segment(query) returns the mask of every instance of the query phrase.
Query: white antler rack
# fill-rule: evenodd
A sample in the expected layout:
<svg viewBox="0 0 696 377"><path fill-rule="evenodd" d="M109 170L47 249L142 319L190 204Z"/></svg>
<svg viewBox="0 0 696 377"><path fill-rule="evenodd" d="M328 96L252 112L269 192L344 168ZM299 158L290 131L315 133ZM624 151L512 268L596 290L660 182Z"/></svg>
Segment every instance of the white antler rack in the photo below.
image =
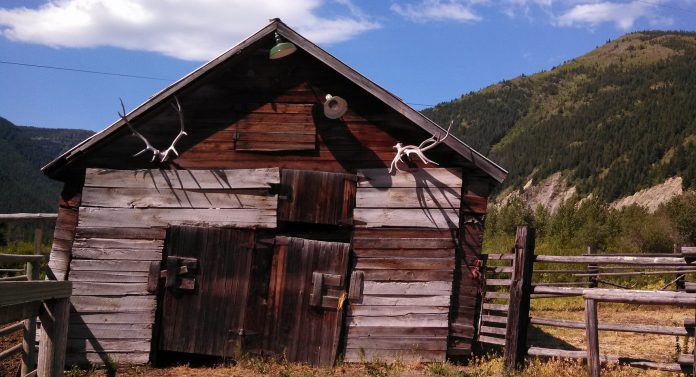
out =
<svg viewBox="0 0 696 377"><path fill-rule="evenodd" d="M134 158L149 150L153 153L151 161L153 162L159 158L160 162L168 161L170 153L174 153L174 155L179 156L178 152L175 148L176 144L182 136L186 136L184 120L182 108L176 96L174 96L174 103L171 104L178 114L180 122L180 130L168 148L162 151L156 148L141 134L134 129L128 120L125 114L126 114L125 108L122 100L120 98L120 101L123 113L118 114L130 129L134 135L140 138L145 144L145 148L133 155Z"/></svg>
<svg viewBox="0 0 696 377"><path fill-rule="evenodd" d="M402 145L402 143L397 143L393 148L397 151L395 156L391 163L389 173L391 173L395 170L402 172L404 171L399 168L398 164L403 158L405 156L409 158L413 154L420 158L425 164L431 163L435 165L439 165L437 163L427 158L423 153L429 150L440 144L449 136L453 121L451 121L444 137L441 138L439 134L425 140L417 146L413 145Z"/></svg>

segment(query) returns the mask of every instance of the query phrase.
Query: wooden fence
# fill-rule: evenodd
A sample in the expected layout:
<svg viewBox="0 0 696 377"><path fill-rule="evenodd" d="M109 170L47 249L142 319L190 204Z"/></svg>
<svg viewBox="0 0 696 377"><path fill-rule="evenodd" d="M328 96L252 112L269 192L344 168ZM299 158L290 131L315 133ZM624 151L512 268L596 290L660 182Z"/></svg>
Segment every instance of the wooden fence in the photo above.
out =
<svg viewBox="0 0 696 377"><path fill-rule="evenodd" d="M67 330L72 284L67 281L39 281L41 264L46 259L40 252L42 234L41 227L36 226L34 236L34 255L0 254L0 266L24 264L24 268L0 268L0 273L7 276L0 278L0 324L10 324L0 328L0 336L7 336L19 331L23 332L22 342L0 352L0 361L20 353L22 353L20 376L25 377L29 376L50 377L63 375L67 340ZM0 214L0 221L55 219L56 214ZM41 321L38 355L36 351L37 316Z"/></svg>
<svg viewBox="0 0 696 377"><path fill-rule="evenodd" d="M684 282L684 277L696 273L696 247L680 247L670 254L620 254L602 255L589 248L587 254L579 256L534 255L534 229L522 225L517 230L515 245L511 253L486 255L486 276L478 338L481 343L504 347L505 363L508 368L518 368L527 356L587 359L590 376L598 376L600 359L596 331L611 331L678 336L694 336L694 319L686 319L683 326L663 326L640 324L603 323L597 318L596 305L598 301L696 307L696 283ZM588 348L582 351L547 348L530 345L526 338L530 325L537 325L586 330ZM582 296L585 300L585 321L576 321L547 318L529 317L530 300L564 296ZM668 363L611 355L602 355L601 360L639 367L681 372L691 369L695 376L694 355L681 354L676 362ZM650 275L674 276L672 280L657 291L640 291L628 289L609 279L617 277L635 277ZM540 275L564 277L556 282L533 283L533 278ZM673 286L684 291L670 292L665 290ZM613 289L598 288L606 285Z"/></svg>

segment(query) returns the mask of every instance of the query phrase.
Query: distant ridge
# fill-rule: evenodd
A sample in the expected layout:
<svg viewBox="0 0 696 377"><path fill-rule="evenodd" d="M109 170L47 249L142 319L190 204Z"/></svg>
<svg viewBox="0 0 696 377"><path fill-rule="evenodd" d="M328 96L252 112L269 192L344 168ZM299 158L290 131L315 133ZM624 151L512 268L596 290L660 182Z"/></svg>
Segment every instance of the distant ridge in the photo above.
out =
<svg viewBox="0 0 696 377"><path fill-rule="evenodd" d="M676 176L682 176L684 189L696 188L696 33L648 31L629 34L548 71L504 81L481 90L425 110L424 114L440 124L448 124L453 118L457 134L467 143L499 163L511 173L501 189L505 192L532 186L557 173L581 196L593 195L607 201L627 196Z"/></svg>
<svg viewBox="0 0 696 377"><path fill-rule="evenodd" d="M62 184L51 180L41 173L40 168L61 153L93 134L92 131L72 129L54 129L18 126L4 118L0 117L0 172L0 192L3 196L0 200L0 213L25 212L53 212L57 211L58 196L62 188Z"/></svg>

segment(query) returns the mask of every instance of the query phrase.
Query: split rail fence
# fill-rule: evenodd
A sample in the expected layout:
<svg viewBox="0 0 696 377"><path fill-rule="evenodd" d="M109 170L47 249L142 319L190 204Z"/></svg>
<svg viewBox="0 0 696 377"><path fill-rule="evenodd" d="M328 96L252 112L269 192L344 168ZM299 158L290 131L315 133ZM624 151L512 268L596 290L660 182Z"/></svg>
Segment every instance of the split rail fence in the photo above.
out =
<svg viewBox="0 0 696 377"><path fill-rule="evenodd" d="M521 225L517 230L515 245L512 252L504 254L489 254L485 256L486 276L478 337L480 343L504 347L505 365L510 368L520 368L525 356L587 359L589 376L599 376L600 361L617 363L643 368L657 369L678 372L690 371L696 377L695 358L693 354L680 354L675 362L662 362L617 355L600 355L597 331L608 331L690 337L694 336L694 317L685 319L683 326L668 326L641 324L605 323L597 318L597 302L619 302L631 304L668 305L696 308L696 283L685 282L685 276L696 274L696 247L675 247L675 252L668 254L596 254L590 247L587 254L578 256L534 255L534 229ZM539 347L528 343L527 335L530 325L548 326L586 330L587 350L569 350ZM568 296L584 297L585 303L585 321L577 321L549 318L529 317L531 300ZM629 289L612 279L619 277L631 278L652 275L670 276L674 278L658 290L646 291ZM557 276L559 281L549 282L551 276ZM545 279L536 279L540 274L544 274ZM676 287L676 292L665 289ZM533 279L545 282L533 283ZM611 288L599 288L600 284Z"/></svg>
<svg viewBox="0 0 696 377"><path fill-rule="evenodd" d="M0 280L0 324L10 324L0 327L0 337L9 336L22 330L22 342L0 352L0 362L21 352L22 356L20 371L20 376L25 377L31 376L46 377L62 376L64 371L67 340L68 320L72 287L69 281L39 280L42 262L47 258L40 253L42 234L41 227L37 225L34 234L34 255L0 254ZM18 221L56 219L56 214L0 214L0 221ZM37 317L40 321L38 354L36 349L37 329ZM16 268L16 264L24 264L24 268ZM9 265L13 268L4 268Z"/></svg>

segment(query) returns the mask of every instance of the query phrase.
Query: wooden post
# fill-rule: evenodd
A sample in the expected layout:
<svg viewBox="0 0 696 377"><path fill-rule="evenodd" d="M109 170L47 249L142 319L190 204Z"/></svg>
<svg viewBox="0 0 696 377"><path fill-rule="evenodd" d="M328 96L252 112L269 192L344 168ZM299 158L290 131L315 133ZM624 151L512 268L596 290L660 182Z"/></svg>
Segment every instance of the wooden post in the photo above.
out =
<svg viewBox="0 0 696 377"><path fill-rule="evenodd" d="M679 272L676 276L675 286L675 290L678 291L685 291L685 275L683 274L679 274ZM681 254L681 249L680 245L676 244L673 244L673 253L676 254Z"/></svg>
<svg viewBox="0 0 696 377"><path fill-rule="evenodd" d="M693 347L692 353L693 353L692 372L692 377L696 377L696 342ZM696 336L694 336L694 339L696 339ZM688 340L688 337L687 338Z"/></svg>
<svg viewBox="0 0 696 377"><path fill-rule="evenodd" d="M516 235L515 252L513 263L513 270L510 288L510 296L505 341L505 366L512 369L521 365L526 354L526 340L529 321L529 312L534 256L535 234L534 229L527 226L518 226Z"/></svg>
<svg viewBox="0 0 696 377"><path fill-rule="evenodd" d="M599 352L598 329L597 302L593 299L585 299L585 324L586 328L587 354L588 377L600 377L600 361Z"/></svg>
<svg viewBox="0 0 696 377"><path fill-rule="evenodd" d="M23 320L23 340L22 344L23 350L21 368L21 375L24 376L33 371L36 366L36 318L34 317ZM39 279L40 269L40 262L36 261L26 262L26 270L27 280L32 281ZM40 250L42 235L42 231L38 221L35 229L33 255L40 255Z"/></svg>
<svg viewBox="0 0 696 377"><path fill-rule="evenodd" d="M37 377L59 377L63 375L65 364L65 356L66 352L70 301L69 297L44 301L40 315L41 323L42 323L40 336Z"/></svg>
<svg viewBox="0 0 696 377"><path fill-rule="evenodd" d="M598 279L597 275L592 275L588 277L588 287L591 288L596 288L598 285ZM595 274L598 272L598 268L596 264L588 264L588 268L587 269L589 274ZM587 247L587 254L590 255L594 255L596 252L594 247L590 245L590 246Z"/></svg>

